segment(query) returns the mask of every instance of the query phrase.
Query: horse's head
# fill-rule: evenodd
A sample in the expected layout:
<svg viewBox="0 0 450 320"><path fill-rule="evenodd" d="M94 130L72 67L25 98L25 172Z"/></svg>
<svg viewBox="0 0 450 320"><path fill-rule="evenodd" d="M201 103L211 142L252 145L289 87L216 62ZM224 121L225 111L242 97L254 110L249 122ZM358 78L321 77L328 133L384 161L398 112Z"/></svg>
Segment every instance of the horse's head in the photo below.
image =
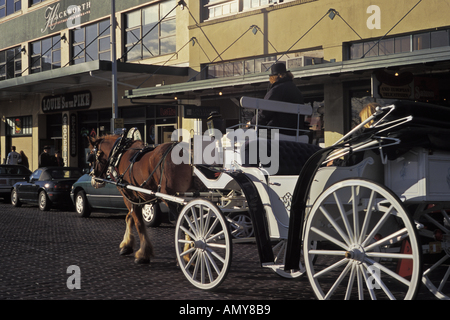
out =
<svg viewBox="0 0 450 320"><path fill-rule="evenodd" d="M91 185L96 188L101 188L105 186L105 182L99 182L94 178L101 178L105 179L108 169L108 162L110 154L116 140L117 140L117 136L104 136L106 137L94 138L89 138L91 152L95 157L93 168L90 174L92 177L91 181Z"/></svg>

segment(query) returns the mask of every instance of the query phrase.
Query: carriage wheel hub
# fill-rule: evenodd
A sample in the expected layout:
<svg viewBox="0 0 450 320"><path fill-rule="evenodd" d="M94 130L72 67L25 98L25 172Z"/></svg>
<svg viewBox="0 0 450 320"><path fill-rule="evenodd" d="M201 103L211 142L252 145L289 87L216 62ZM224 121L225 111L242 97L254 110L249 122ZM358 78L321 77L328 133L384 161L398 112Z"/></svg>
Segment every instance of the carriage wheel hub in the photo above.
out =
<svg viewBox="0 0 450 320"><path fill-rule="evenodd" d="M194 242L195 248L202 250L205 250L207 246L206 244L206 240L204 239L200 239Z"/></svg>
<svg viewBox="0 0 450 320"><path fill-rule="evenodd" d="M366 254L365 256L365 252L363 248L359 246L355 246L350 249L350 250L345 252L345 258L353 260L358 262L361 263L364 261Z"/></svg>

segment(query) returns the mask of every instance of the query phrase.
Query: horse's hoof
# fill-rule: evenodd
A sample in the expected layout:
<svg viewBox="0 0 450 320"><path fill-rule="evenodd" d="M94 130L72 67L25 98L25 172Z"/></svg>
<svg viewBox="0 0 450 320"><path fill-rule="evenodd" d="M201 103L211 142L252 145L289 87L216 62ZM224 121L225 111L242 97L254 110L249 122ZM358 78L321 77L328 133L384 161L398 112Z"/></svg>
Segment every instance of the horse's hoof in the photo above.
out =
<svg viewBox="0 0 450 320"><path fill-rule="evenodd" d="M121 249L120 254L121 255L129 255L133 253L133 249L129 247L125 247Z"/></svg>
<svg viewBox="0 0 450 320"><path fill-rule="evenodd" d="M146 258L136 258L134 262L137 264L150 264L150 259Z"/></svg>

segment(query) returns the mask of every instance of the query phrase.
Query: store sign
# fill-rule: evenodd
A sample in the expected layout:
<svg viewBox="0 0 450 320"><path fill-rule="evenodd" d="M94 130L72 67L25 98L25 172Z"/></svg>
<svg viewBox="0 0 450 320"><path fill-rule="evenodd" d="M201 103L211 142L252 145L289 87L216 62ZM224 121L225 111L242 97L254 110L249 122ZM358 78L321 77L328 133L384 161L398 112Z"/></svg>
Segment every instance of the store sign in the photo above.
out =
<svg viewBox="0 0 450 320"><path fill-rule="evenodd" d="M42 109L43 113L59 112L64 111L84 109L90 109L92 102L92 95L90 91L83 91L81 92L68 93L63 95L47 96L43 98L42 103Z"/></svg>
<svg viewBox="0 0 450 320"><path fill-rule="evenodd" d="M412 90L410 85L397 86L393 86L383 83L379 86L379 92L381 97L387 99L408 99L412 98Z"/></svg>
<svg viewBox="0 0 450 320"><path fill-rule="evenodd" d="M77 118L76 114L71 114L70 117L70 153L71 157L76 157L77 155L77 145L78 147L77 138Z"/></svg>
<svg viewBox="0 0 450 320"><path fill-rule="evenodd" d="M85 18L89 16L91 8L91 1L83 1L80 3L73 3L79 1L71 1L63 1L57 2L47 6L44 12L44 17L45 21L43 26L41 29L41 33L57 31L68 28L70 29L79 27L81 23L90 20Z"/></svg>
<svg viewBox="0 0 450 320"><path fill-rule="evenodd" d="M194 106L190 106L188 105L184 107L184 118L199 119L207 119L213 111L218 112L220 112L220 108L218 107Z"/></svg>

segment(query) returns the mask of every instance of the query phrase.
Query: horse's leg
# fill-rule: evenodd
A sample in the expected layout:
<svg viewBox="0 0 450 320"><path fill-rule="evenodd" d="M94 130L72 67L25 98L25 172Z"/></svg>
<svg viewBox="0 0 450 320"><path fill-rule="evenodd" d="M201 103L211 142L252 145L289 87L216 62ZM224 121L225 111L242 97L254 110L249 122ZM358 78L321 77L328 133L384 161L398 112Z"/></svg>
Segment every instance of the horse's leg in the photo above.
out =
<svg viewBox="0 0 450 320"><path fill-rule="evenodd" d="M120 255L128 255L133 253L133 249L135 244L135 238L133 234L132 233L132 225L133 221L132 210L134 209L130 209L128 213L125 220L126 220L126 229L123 240L120 245Z"/></svg>
<svg viewBox="0 0 450 320"><path fill-rule="evenodd" d="M142 206L133 205L133 215L135 223L136 228L138 232L140 240L140 249L136 252L135 257L135 263L141 264L145 264L150 263L150 259L154 254L152 245L147 233L147 229L144 223L142 215Z"/></svg>

